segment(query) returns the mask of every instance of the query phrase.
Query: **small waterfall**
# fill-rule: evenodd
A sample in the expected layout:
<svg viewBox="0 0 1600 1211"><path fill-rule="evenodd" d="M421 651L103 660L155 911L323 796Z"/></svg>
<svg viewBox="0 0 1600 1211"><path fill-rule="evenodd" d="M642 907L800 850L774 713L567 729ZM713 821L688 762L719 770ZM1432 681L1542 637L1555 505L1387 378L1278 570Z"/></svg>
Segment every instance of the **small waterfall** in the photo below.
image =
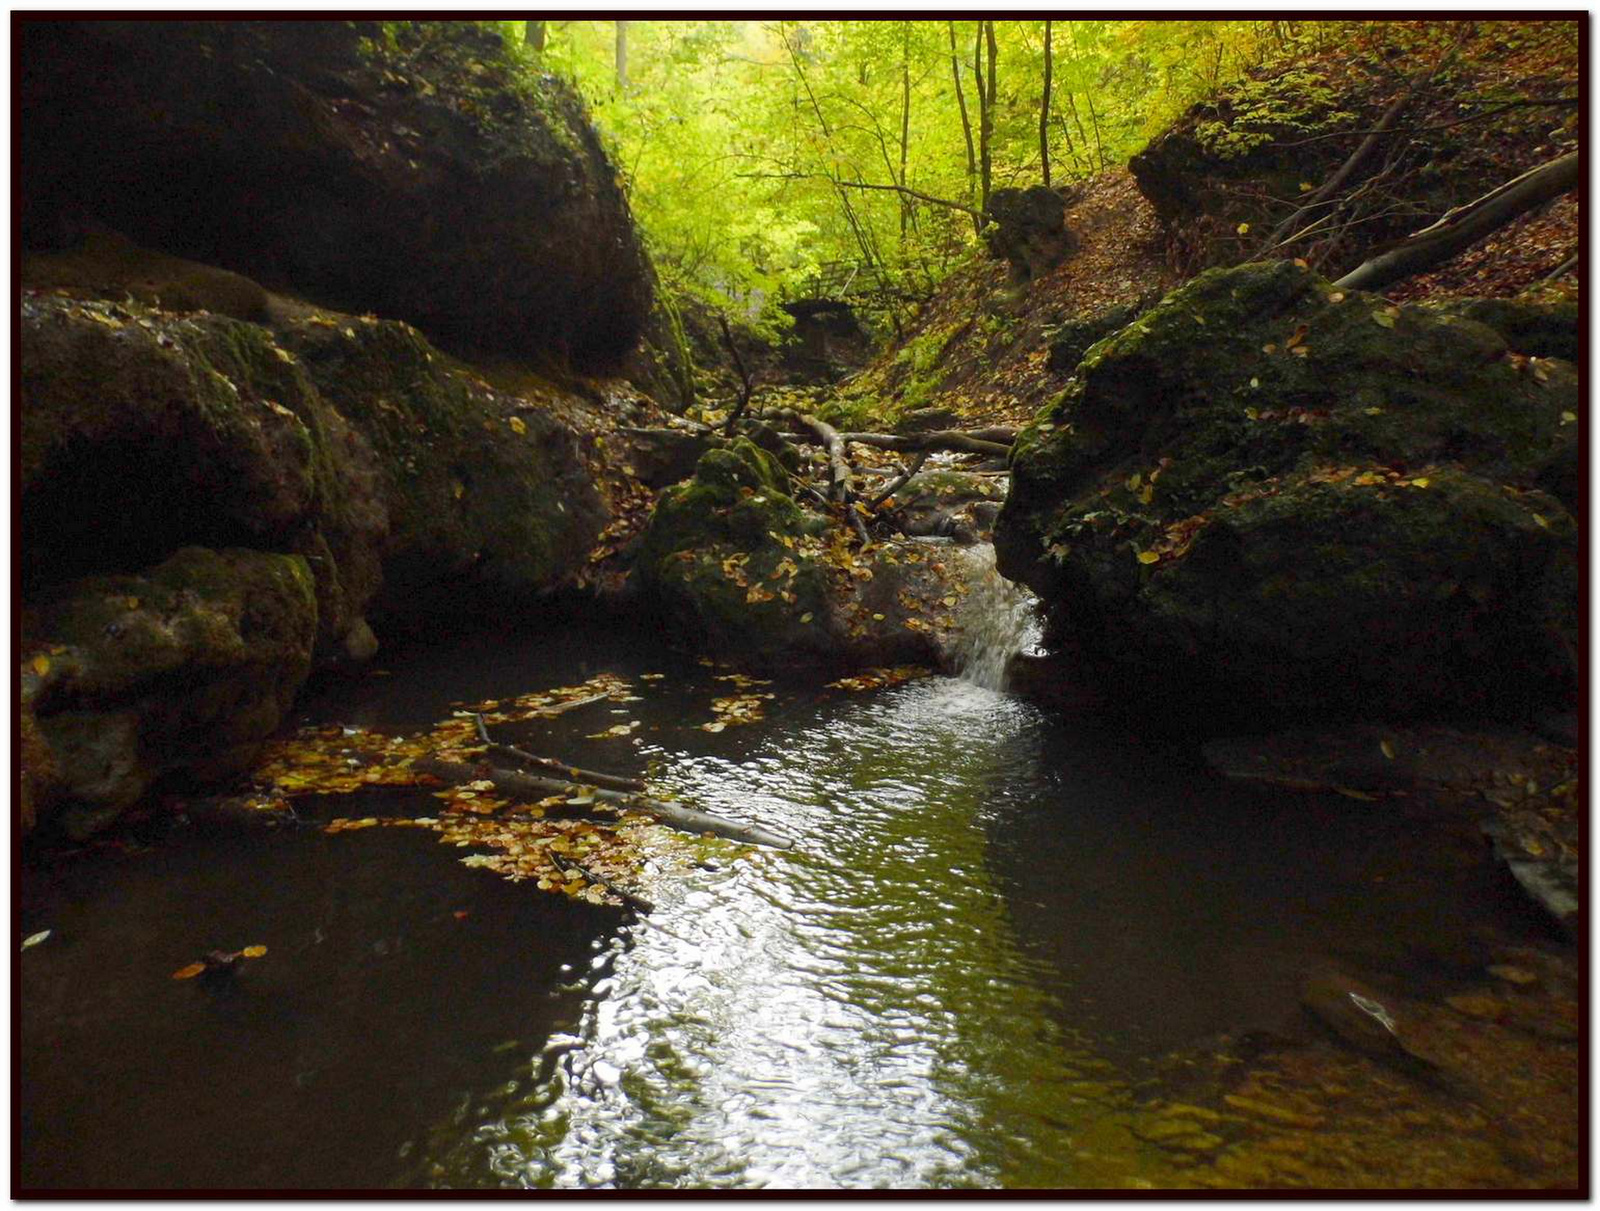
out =
<svg viewBox="0 0 1600 1211"><path fill-rule="evenodd" d="M1002 690L1007 666L1013 655L1036 648L1042 635L1035 608L1038 600L1022 585L1006 580L996 571L994 547L986 543L967 548L963 554L963 572L969 587L959 617L962 633L954 652L955 665L960 678L987 689Z"/></svg>

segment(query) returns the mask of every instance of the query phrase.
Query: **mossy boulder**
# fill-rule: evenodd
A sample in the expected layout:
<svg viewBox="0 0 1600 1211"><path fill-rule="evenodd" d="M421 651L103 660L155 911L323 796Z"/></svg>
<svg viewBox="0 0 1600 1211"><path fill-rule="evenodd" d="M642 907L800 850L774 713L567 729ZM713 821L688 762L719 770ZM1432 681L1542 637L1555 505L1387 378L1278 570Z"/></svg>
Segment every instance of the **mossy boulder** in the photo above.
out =
<svg viewBox="0 0 1600 1211"><path fill-rule="evenodd" d="M30 805L61 809L53 817L69 834L82 836L102 826L165 779L214 780L241 771L282 721L311 666L318 611L312 576L303 556L187 547L140 575L96 576L51 587L27 605L23 618L22 698L35 742L22 774Z"/></svg>
<svg viewBox="0 0 1600 1211"><path fill-rule="evenodd" d="M1007 490L1005 477L946 469L920 472L897 490L885 507L891 511L904 535L917 537L948 537L967 544L987 539Z"/></svg>
<svg viewBox="0 0 1600 1211"><path fill-rule="evenodd" d="M1558 300L1479 298L1445 300L1427 305L1434 310L1487 325L1499 332L1512 350L1531 357L1558 358L1577 363L1581 348L1581 311L1576 299Z"/></svg>
<svg viewBox="0 0 1600 1211"><path fill-rule="evenodd" d="M1106 678L1169 708L1226 712L1226 716L1422 714L1441 711L1514 712L1570 690L1578 620L1575 510L1581 482L1578 379L1568 363L1514 357L1499 333L1473 321L1334 289L1301 267L1279 261L1207 272L1086 353L1075 381L1018 436L1011 492L995 530L1001 570L1031 586L1046 603L1051 641L1076 647Z"/></svg>
<svg viewBox="0 0 1600 1211"><path fill-rule="evenodd" d="M22 571L25 594L87 574L137 572L184 546L244 547L303 555L314 569L322 652L337 653L359 621L380 580L378 549L388 528L388 511L376 488L372 449L323 398L302 364L263 327L203 312L184 315L95 299L26 293L22 301L20 441L17 466L23 528Z"/></svg>
<svg viewBox="0 0 1600 1211"><path fill-rule="evenodd" d="M383 503L389 526L380 548L383 577L370 611L380 626L407 626L445 611L461 615L505 614L560 586L581 565L609 517L590 468L601 456L555 410L565 397L550 384L513 393L493 387L477 373L431 346L416 329L404 323L342 316L317 316L287 323L276 334L329 406L341 416L371 452L368 489Z"/></svg>
<svg viewBox="0 0 1600 1211"><path fill-rule="evenodd" d="M28 247L57 247L93 219L151 247L241 273L343 310L408 320L451 348L567 358L581 370L611 368L632 350L650 308L651 291L645 258L616 174L573 89L515 57L488 22L443 22L62 20L30 22L19 34L20 155L27 166L21 212Z"/></svg>
<svg viewBox="0 0 1600 1211"><path fill-rule="evenodd" d="M675 633L702 647L757 664L830 670L863 665L908 662L941 663L956 639L952 613L965 589L951 588L956 572L949 544L901 541L859 550L852 532L826 517L801 507L787 492L788 474L774 456L743 437L703 455L693 478L663 492L636 560L636 573Z"/></svg>

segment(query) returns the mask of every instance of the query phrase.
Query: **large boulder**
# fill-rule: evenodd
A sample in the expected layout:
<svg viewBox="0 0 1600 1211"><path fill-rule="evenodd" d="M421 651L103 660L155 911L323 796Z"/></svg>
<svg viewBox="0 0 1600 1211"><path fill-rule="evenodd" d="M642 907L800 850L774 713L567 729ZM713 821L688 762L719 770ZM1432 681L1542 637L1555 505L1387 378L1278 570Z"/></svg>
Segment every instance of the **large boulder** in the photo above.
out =
<svg viewBox="0 0 1600 1211"><path fill-rule="evenodd" d="M61 804L56 820L73 836L87 835L133 804L163 779L213 780L242 771L282 721L310 668L318 613L311 575L304 557L187 546L144 574L91 577L43 591L24 611L21 685L25 744L24 797L31 809Z"/></svg>
<svg viewBox="0 0 1600 1211"><path fill-rule="evenodd" d="M30 247L72 242L89 220L120 230L136 241L292 289L337 308L408 320L450 347L523 355L554 353L585 369L609 368L630 351L649 312L651 292L645 260L614 170L572 90L510 57L491 28L469 22L185 21L29 21L19 34L23 230Z"/></svg>
<svg viewBox="0 0 1600 1211"><path fill-rule="evenodd" d="M698 646L764 666L832 670L856 666L913 662L944 665L953 661L961 639L959 605L983 571L947 539L904 539L858 548L853 533L834 520L802 507L789 494L786 470L775 456L743 437L703 455L693 478L663 492L636 559L636 573L675 636Z"/></svg>
<svg viewBox="0 0 1600 1211"><path fill-rule="evenodd" d="M21 394L17 474L23 535L21 564L26 646L45 663L23 702L24 816L64 818L80 834L106 822L169 774L200 781L233 773L252 743L272 731L309 668L364 661L377 647L370 621L388 635L437 617L512 613L574 580L612 515L596 481L606 455L580 422L585 402L529 375L503 391L431 346L408 324L298 308L271 328L218 315L88 297L57 288L25 290L21 306ZM262 629L262 619L289 618L275 631ZM218 741L212 756L202 750L205 732Z"/></svg>
<svg viewBox="0 0 1600 1211"><path fill-rule="evenodd" d="M1073 383L1017 438L1012 490L995 530L1001 570L1039 593L1049 613L1051 643L1073 647L1119 689L1210 723L1300 715L1402 715L1454 710L1506 713L1571 690L1579 625L1576 508L1580 495L1579 390L1570 364L1514 355L1496 332L1478 323L1332 288L1302 267L1279 261L1208 272L1087 353Z"/></svg>
<svg viewBox="0 0 1600 1211"><path fill-rule="evenodd" d="M263 327L203 312L180 314L86 298L25 293L21 305L21 396L18 474L23 532L21 558L24 595L85 575L140 572L184 546L241 547L303 555L315 572L320 651L337 654L356 630L380 580L379 549L389 530L389 510L377 487L371 446L323 398L301 362Z"/></svg>

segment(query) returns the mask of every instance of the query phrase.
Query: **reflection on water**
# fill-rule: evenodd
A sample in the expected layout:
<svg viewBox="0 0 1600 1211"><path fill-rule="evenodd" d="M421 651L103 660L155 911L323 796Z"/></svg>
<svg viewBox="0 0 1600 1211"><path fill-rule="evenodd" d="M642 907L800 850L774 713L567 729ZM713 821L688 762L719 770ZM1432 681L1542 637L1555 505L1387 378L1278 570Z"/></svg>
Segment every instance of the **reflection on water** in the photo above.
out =
<svg viewBox="0 0 1600 1211"><path fill-rule="evenodd" d="M1195 1072L1239 1065L1218 1032L1298 1030L1295 988L1307 965L1332 957L1445 985L1485 963L1485 937L1528 933L1477 860L1416 843L1415 827L1370 805L1226 786L1123 735L1097 733L970 682L939 677L860 697L777 688L766 722L713 734L698 729L726 684L635 642L589 638L437 647L324 699L322 717L415 725L440 717L452 702L519 693L613 669L632 678L642 700L528 725L507 740L654 781L702 808L796 835L794 851L720 849L701 868L646 888L657 910L638 920L499 881L411 830L292 834L267 843L187 844L69 876L24 905L23 932L52 927L52 940L22 954L22 1178L25 1186L1106 1187L1345 1182L1521 1184L1569 1171L1527 1142L1521 1172L1508 1171L1478 1109L1440 1100L1323 1043L1253 1075L1237 1107L1194 1088ZM167 973L214 945L270 945L230 995L170 980ZM366 792L370 813L427 813L424 792ZM642 723L626 741L593 741L613 710ZM1530 1043L1519 1081L1543 1062Z"/></svg>
<svg viewBox="0 0 1600 1211"><path fill-rule="evenodd" d="M590 1002L565 1065L553 1079L442 1160L436 1181L478 1181L485 1166L500 1181L532 1185L945 1186L994 1184L1068 1142L1039 1112L1076 1103L1088 1078L1107 1067L1045 1012L1037 972L1011 941L1006 907L986 872L981 822L1006 795L1008 754L1033 723L1029 707L964 682L941 679L903 688L889 700L855 702L820 726L784 733L738 761L709 756L673 762L666 780L674 791L719 811L783 824L801 839L797 853L762 853L724 867L617 940L602 995Z"/></svg>

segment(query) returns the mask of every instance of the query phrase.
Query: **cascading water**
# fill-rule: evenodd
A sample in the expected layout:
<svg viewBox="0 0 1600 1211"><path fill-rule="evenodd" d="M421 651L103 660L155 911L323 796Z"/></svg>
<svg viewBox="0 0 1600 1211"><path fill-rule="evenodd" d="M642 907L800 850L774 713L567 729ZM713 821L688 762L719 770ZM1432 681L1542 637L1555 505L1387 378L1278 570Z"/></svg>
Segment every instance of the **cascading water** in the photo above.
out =
<svg viewBox="0 0 1600 1211"><path fill-rule="evenodd" d="M994 547L989 544L979 544L963 551L964 574L970 588L960 615L962 635L954 656L959 678L989 690L1003 689L1007 666L1014 655L1035 649L1042 635L1036 612L1037 599L1023 586L1004 578L996 568Z"/></svg>

